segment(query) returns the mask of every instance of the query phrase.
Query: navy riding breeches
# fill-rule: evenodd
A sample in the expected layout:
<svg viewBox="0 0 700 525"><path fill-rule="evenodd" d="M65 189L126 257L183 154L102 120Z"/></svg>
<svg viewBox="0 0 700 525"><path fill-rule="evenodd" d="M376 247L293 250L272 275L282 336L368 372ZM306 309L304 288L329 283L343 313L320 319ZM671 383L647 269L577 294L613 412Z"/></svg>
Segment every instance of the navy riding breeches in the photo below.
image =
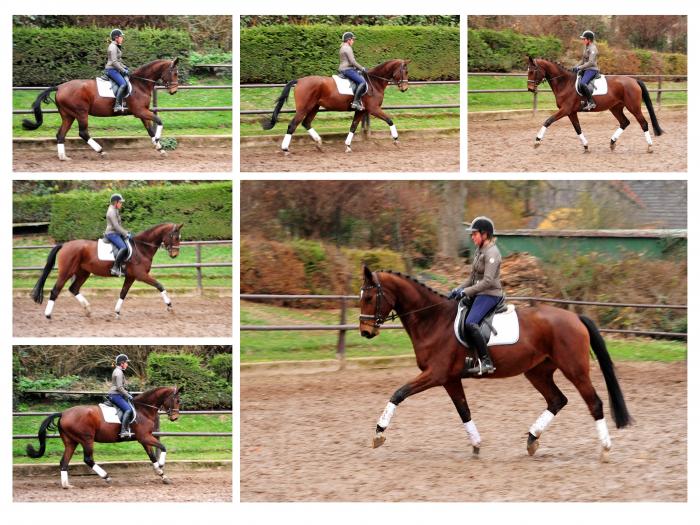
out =
<svg viewBox="0 0 700 525"><path fill-rule="evenodd" d="M487 295L477 295L474 299L472 306L468 314L465 322L468 324L473 323L478 325L490 310L494 308L501 298L502 297Z"/></svg>
<svg viewBox="0 0 700 525"><path fill-rule="evenodd" d="M116 246L119 250L121 250L127 247L126 244L120 235L117 233L112 232L106 235L110 242Z"/></svg>
<svg viewBox="0 0 700 525"><path fill-rule="evenodd" d="M122 75L118 70L111 68L105 70L106 74L113 80L121 87L125 85L126 85L126 81Z"/></svg>
<svg viewBox="0 0 700 525"><path fill-rule="evenodd" d="M348 78L354 82L358 83L358 89L365 81L361 74L360 74L354 69L347 69L342 71L343 75L344 75Z"/></svg>
<svg viewBox="0 0 700 525"><path fill-rule="evenodd" d="M131 407L121 394L109 394L109 399L123 411L126 412L131 410Z"/></svg>

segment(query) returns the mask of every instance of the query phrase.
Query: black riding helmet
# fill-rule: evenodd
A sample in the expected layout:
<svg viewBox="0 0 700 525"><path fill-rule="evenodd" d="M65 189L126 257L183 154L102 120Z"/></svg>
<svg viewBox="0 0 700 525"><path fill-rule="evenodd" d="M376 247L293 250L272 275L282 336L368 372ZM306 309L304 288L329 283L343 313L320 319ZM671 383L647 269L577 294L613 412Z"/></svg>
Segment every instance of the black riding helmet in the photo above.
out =
<svg viewBox="0 0 700 525"><path fill-rule="evenodd" d="M121 365L124 362L131 362L126 354L119 354L115 359L117 366Z"/></svg>
<svg viewBox="0 0 700 525"><path fill-rule="evenodd" d="M589 30L585 30L580 36L579 38L581 39L585 39L583 38L593 41L595 38L595 36L593 32Z"/></svg>
<svg viewBox="0 0 700 525"><path fill-rule="evenodd" d="M121 194L117 193L116 193L112 195L110 199L110 203L113 204L117 202L124 202L124 200Z"/></svg>
<svg viewBox="0 0 700 525"><path fill-rule="evenodd" d="M119 29L113 29L110 34L110 37L112 41L116 40L117 37L124 36L124 33Z"/></svg>
<svg viewBox="0 0 700 525"><path fill-rule="evenodd" d="M342 37L343 42L346 42L351 39L355 39L356 38L353 32L345 32Z"/></svg>
<svg viewBox="0 0 700 525"><path fill-rule="evenodd" d="M494 236L495 229L493 221L487 217L483 216L476 217L471 223L470 228L470 232L486 232L489 238Z"/></svg>

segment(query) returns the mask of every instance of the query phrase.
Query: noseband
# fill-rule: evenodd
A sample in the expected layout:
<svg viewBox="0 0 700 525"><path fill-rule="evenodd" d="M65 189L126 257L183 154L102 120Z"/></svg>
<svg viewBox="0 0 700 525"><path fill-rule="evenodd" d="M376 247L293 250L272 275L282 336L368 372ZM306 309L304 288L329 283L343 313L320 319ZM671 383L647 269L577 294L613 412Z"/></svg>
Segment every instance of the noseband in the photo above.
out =
<svg viewBox="0 0 700 525"><path fill-rule="evenodd" d="M373 276L376 280L376 282L369 286L362 285L361 290L361 296L366 291L377 288L377 291L375 297L375 311L373 315L365 314L360 314L359 317L360 322L365 321L373 321L372 326L375 328L380 328L386 321L395 319L399 316L396 314L384 316L381 315L381 305L382 299L386 300L384 296L383 290L378 276Z"/></svg>
<svg viewBox="0 0 700 525"><path fill-rule="evenodd" d="M152 404L145 403L138 401L134 401L134 403L139 405L144 406L155 409L157 411L167 403L170 402L168 408L166 412L170 418L175 410L172 402L178 393L179 392L175 391L167 399L162 402L160 406L150 405ZM177 411L179 412L179 408Z"/></svg>
<svg viewBox="0 0 700 525"><path fill-rule="evenodd" d="M379 79L387 82L390 84L396 84L398 88L403 84L408 84L408 79L404 79L403 76L406 66L404 62L402 62L398 72L400 78L398 81L395 76L390 78L387 78L374 74L368 72L367 75L371 77Z"/></svg>

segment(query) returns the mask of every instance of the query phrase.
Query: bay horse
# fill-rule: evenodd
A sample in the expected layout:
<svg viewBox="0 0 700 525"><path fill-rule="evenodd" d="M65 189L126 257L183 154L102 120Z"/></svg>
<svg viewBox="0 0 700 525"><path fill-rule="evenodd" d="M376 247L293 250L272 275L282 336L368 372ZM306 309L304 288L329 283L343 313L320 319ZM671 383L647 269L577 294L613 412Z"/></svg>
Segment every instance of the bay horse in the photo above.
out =
<svg viewBox="0 0 700 525"><path fill-rule="evenodd" d="M540 435L568 400L553 381L553 374L558 369L572 382L586 403L595 423L602 448L601 460L606 462L611 443L603 412L603 404L592 385L589 375L589 348L593 349L600 365L609 395L611 413L618 429L632 423L605 343L593 321L563 309L543 305L517 309L520 337L516 344L495 346L489 348L496 371L484 378L504 378L523 374L546 400L547 408L529 429L527 451L532 456L539 446ZM399 318L412 343L421 374L395 391L378 421L372 443L373 449L385 443L384 433L398 405L408 397L436 386L443 386L455 405L471 443L475 455L480 452L481 438L473 421L461 381L463 377L480 377L466 374L465 359L467 352L454 335L453 325L457 312L458 302L401 273L383 270L374 272L364 265L360 301L359 329L362 337L372 338L379 334L380 326L388 320Z"/></svg>
<svg viewBox="0 0 700 525"><path fill-rule="evenodd" d="M320 149L322 142L320 135L313 129L312 122L321 107L329 111L351 111L350 105L354 96L340 94L332 77L318 76L309 76L289 81L283 89L270 118L262 121L262 129L271 130L279 120L279 114L289 95L292 87L296 85L294 94L296 111L281 145L281 150L288 153L292 135L300 123L302 124L316 144ZM358 125L366 113L378 117L389 125L394 144L398 146L398 132L391 118L382 108L385 90L389 84L396 84L402 93L408 89L408 65L410 60L393 59L367 70L368 89L361 99L365 109L361 111L355 111L350 130L345 141L346 152L351 152L351 143Z"/></svg>
<svg viewBox="0 0 700 525"><path fill-rule="evenodd" d="M647 145L647 151L651 153L653 144L648 124L641 110L641 103L643 99L651 120L655 136L660 136L663 132L658 122L648 90L643 81L622 75L606 75L608 90L605 95L594 95L596 106L592 112L611 111L618 121L619 126L610 139L610 149L614 150L618 139L630 123L623 110L627 108L634 116L643 130ZM588 142L583 134L578 118L583 98L575 90L576 74L559 64L544 59L528 57L528 91L535 92L540 83L546 80L549 84L555 97L558 110L555 114L546 119L536 137L534 147L539 147L548 127L553 123L565 116L569 118L584 148L584 152L588 152Z"/></svg>
<svg viewBox="0 0 700 525"><path fill-rule="evenodd" d="M78 119L79 135L97 154L104 155L103 149L88 133L88 116L111 117L131 114L141 120L149 135L156 150L164 153L160 140L163 128L163 123L160 117L149 108L155 85L160 82L166 86L171 96L177 92L178 84L178 72L177 65L179 58L172 60L155 60L134 70L129 76L132 84L132 92L125 100L128 110L118 113L113 110L114 99L100 96L98 92L96 79L78 79L65 82L57 86L50 87L41 93L32 105L36 122L24 118L22 125L25 130L36 130L43 124L43 116L40 103L48 103L52 92L56 92L54 100L62 119L62 123L56 135L59 161L71 160L65 153L65 138L74 121Z"/></svg>
<svg viewBox="0 0 700 525"><path fill-rule="evenodd" d="M109 272L114 262L98 260L97 241L80 239L57 244L53 247L49 254L43 271L30 295L37 304L43 304L43 291L45 283L58 257L58 277L50 295L45 312L46 319L50 319L57 298L67 280L73 278L69 290L83 307L86 315L90 316L90 304L80 292L82 286L91 274L103 277L115 277ZM149 274L153 258L160 245L164 245L170 257L175 258L179 253L181 224L163 223L133 236L133 255L125 264L125 279L115 309L116 319L120 318L121 307L128 292L136 279L154 287L160 292L168 311L172 312L172 303L163 285Z"/></svg>
<svg viewBox="0 0 700 525"><path fill-rule="evenodd" d="M38 431L39 449L37 450L29 443L26 448L27 455L31 458L39 458L44 455L46 448L47 430L58 430L64 446L64 452L60 462L61 484L64 489L72 488L68 478L68 469L69 463L78 445L82 446L85 464L107 483L112 481L108 473L95 462L93 456L94 443L111 443L137 440L144 448L156 473L166 485L170 483L163 470L166 457L166 448L153 433L158 430L158 411L162 408L166 409L168 417L171 421L176 421L179 417L181 386L153 388L134 397L133 402L136 408L136 420L131 424L132 438L121 439L119 435L121 424L105 422L101 409L97 405L72 407L62 412L53 413L44 419ZM155 448L160 450L160 456L156 456Z"/></svg>

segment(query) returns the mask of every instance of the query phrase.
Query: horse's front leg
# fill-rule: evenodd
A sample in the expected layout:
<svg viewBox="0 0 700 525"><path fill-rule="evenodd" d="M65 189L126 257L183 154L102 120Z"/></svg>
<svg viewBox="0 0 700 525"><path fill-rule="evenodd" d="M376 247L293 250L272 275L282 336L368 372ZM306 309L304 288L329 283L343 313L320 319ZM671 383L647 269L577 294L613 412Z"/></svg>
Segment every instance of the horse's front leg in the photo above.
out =
<svg viewBox="0 0 700 525"><path fill-rule="evenodd" d="M164 302L167 308L167 312L172 312L172 303L163 285L149 274L140 277L137 279L154 287L159 291Z"/></svg>
<svg viewBox="0 0 700 525"><path fill-rule="evenodd" d="M381 107L374 107L369 110L370 114L379 118L385 122L389 125L392 138L394 146L399 146L399 138L397 129L389 115L384 112Z"/></svg>
<svg viewBox="0 0 700 525"><path fill-rule="evenodd" d="M402 386L395 392L386 406L377 423L375 433L372 444L373 449L382 445L386 439L383 434L387 428L399 404L405 399L410 396L423 391L427 389L441 384L440 378L438 378L429 369L420 374L412 381Z"/></svg>
<svg viewBox="0 0 700 525"><path fill-rule="evenodd" d="M164 469L166 457L166 448L156 437L150 434L140 442L141 443L151 461L154 471L162 480L166 484L170 484L171 480L165 476ZM156 448L160 450L160 456L156 458L156 454L153 448Z"/></svg>
<svg viewBox="0 0 700 525"><path fill-rule="evenodd" d="M566 115L570 112L568 108L560 108L556 113L548 118L543 124L536 137L534 147L536 148L540 146L548 127L553 123L560 119Z"/></svg>
<svg viewBox="0 0 700 525"><path fill-rule="evenodd" d="M119 298L115 306L115 316L118 320L120 317L120 312L124 301L127 294L135 279L133 276L127 275L125 278L123 286L120 292Z"/></svg>
<svg viewBox="0 0 700 525"><path fill-rule="evenodd" d="M461 378L452 379L443 386L452 400L459 414L468 437L473 448L473 455L478 456L480 450L481 440L479 433L471 417L470 411L461 381Z"/></svg>
<svg viewBox="0 0 700 525"><path fill-rule="evenodd" d="M351 145L355 132L359 123L367 112L363 111L356 111L354 115L353 120L351 124L350 130L346 138L345 143L346 147L345 152L350 153L352 152Z"/></svg>
<svg viewBox="0 0 700 525"><path fill-rule="evenodd" d="M148 132L155 149L164 155L165 151L160 141L163 129L163 123L159 116L150 110L146 109L147 110L136 112L132 110L133 114L140 119L141 119ZM154 132L151 127L146 121L150 121L156 124L156 128Z"/></svg>
<svg viewBox="0 0 700 525"><path fill-rule="evenodd" d="M584 153L589 153L588 144L587 140L583 134L578 118L577 113L572 113L568 115L571 122L584 148Z"/></svg>

